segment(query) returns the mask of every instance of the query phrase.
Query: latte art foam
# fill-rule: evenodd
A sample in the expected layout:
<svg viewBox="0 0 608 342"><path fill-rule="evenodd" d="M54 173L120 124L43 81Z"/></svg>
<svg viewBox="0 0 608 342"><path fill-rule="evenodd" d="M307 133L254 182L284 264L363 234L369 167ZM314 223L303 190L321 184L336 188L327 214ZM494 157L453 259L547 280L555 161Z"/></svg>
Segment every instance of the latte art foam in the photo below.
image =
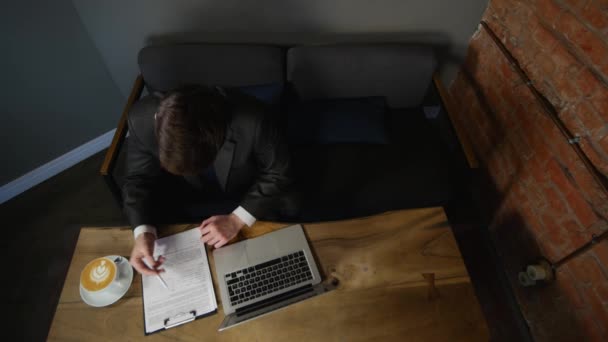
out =
<svg viewBox="0 0 608 342"><path fill-rule="evenodd" d="M109 277L110 273L110 271L106 265L106 260L102 260L100 265L91 271L90 276L91 280L96 283L98 284L104 281Z"/></svg>
<svg viewBox="0 0 608 342"><path fill-rule="evenodd" d="M89 262L84 268L81 274L80 281L81 286L86 290L91 292L102 290L109 286L115 279L117 270L116 266L112 260L102 257Z"/></svg>

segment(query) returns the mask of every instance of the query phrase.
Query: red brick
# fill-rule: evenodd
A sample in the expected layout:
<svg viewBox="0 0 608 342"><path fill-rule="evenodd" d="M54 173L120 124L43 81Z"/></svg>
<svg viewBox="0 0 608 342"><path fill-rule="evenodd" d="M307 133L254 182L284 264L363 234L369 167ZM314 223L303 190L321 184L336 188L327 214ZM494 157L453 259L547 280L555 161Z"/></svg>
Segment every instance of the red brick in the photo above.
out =
<svg viewBox="0 0 608 342"><path fill-rule="evenodd" d="M595 288L596 293L603 303L606 304L608 303L608 281L604 282L596 285Z"/></svg>
<svg viewBox="0 0 608 342"><path fill-rule="evenodd" d="M594 109L588 101L584 100L574 105L573 110L579 118L585 127L592 135L598 129L603 128L604 124L605 124L601 117L597 115Z"/></svg>
<svg viewBox="0 0 608 342"><path fill-rule="evenodd" d="M498 178L497 182L498 181L502 181L504 179L505 175L502 158L497 154L496 154L486 161L490 175L494 178Z"/></svg>
<svg viewBox="0 0 608 342"><path fill-rule="evenodd" d="M513 144L513 139L511 135L506 138L506 142L508 146L505 151L507 157L510 164L508 168L509 173L514 181L519 175L521 170L524 166L524 161L522 157L522 153L516 149L517 146Z"/></svg>
<svg viewBox="0 0 608 342"><path fill-rule="evenodd" d="M558 19L562 11L562 9L552 0L536 0L536 11L537 15L541 16L547 23L552 23Z"/></svg>
<svg viewBox="0 0 608 342"><path fill-rule="evenodd" d="M571 79L564 73L560 73L554 76L553 85L557 93L562 101L572 103L576 101L580 96L580 95L575 86L572 79Z"/></svg>
<svg viewBox="0 0 608 342"><path fill-rule="evenodd" d="M593 252L606 271L608 272L608 240L604 240L599 243L593 247Z"/></svg>
<svg viewBox="0 0 608 342"><path fill-rule="evenodd" d="M571 32L568 32L568 39L573 43L595 64L599 66L604 65L606 58L608 55L608 45L599 37L590 31L580 23L578 27L570 27Z"/></svg>
<svg viewBox="0 0 608 342"><path fill-rule="evenodd" d="M567 231L560 226L555 219L554 215L547 214L543 214L541 219L543 223L546 233L546 239L542 239L540 242L543 247L549 247L557 252L557 255L555 259L551 258L552 261L556 261L560 258L564 257L568 252L571 248L570 240L567 235L568 235Z"/></svg>
<svg viewBox="0 0 608 342"><path fill-rule="evenodd" d="M568 174L572 174L572 168L566 166L552 159L547 165L547 172L550 176L551 180L560 191L565 194L575 192L580 194L581 190L584 192L587 192L591 189L582 187L579 189L571 179L566 176L568 172ZM590 174L586 173L585 175L587 179ZM578 184L579 179L575 180Z"/></svg>
<svg viewBox="0 0 608 342"><path fill-rule="evenodd" d="M594 93L596 89L602 87L596 76L591 73L587 68L583 68L580 72L576 79L576 83L581 93L585 97L590 97Z"/></svg>
<svg viewBox="0 0 608 342"><path fill-rule="evenodd" d="M589 1L586 6L582 9L581 14L582 16L590 25L599 30L602 30L608 27L608 13L601 10L599 4L594 1Z"/></svg>
<svg viewBox="0 0 608 342"><path fill-rule="evenodd" d="M578 192L571 192L566 194L566 198L572 210L575 214L578 219L584 227L588 227L595 223L598 219L591 207L583 198Z"/></svg>
<svg viewBox="0 0 608 342"><path fill-rule="evenodd" d="M608 154L608 134L599 140L598 141L599 146L600 146L605 153Z"/></svg>
<svg viewBox="0 0 608 342"><path fill-rule="evenodd" d="M545 199L546 197L548 203L552 210L559 213L565 213L568 209L568 208L561 195L559 192L555 191L555 189L551 187L547 187L544 189L545 193Z"/></svg>
<svg viewBox="0 0 608 342"><path fill-rule="evenodd" d="M569 303L573 305L574 308L584 308L584 303L582 297L579 291L575 285L577 281L573 278L567 265L563 265L557 269L556 274L556 284L560 289L567 299Z"/></svg>
<svg viewBox="0 0 608 342"><path fill-rule="evenodd" d="M536 64L532 64L539 69L543 75L551 75L555 72L556 68L556 64L555 63L551 58L547 58L547 56L539 56L541 57L536 59Z"/></svg>
<svg viewBox="0 0 608 342"><path fill-rule="evenodd" d="M532 158L528 163L526 167L530 172L536 182L541 183L548 179L548 175L547 175L543 166L543 162L547 161L537 158Z"/></svg>
<svg viewBox="0 0 608 342"><path fill-rule="evenodd" d="M566 231L566 235L569 240L570 245L573 249L577 249L581 247L587 243L591 238L591 234L585 231L577 221L571 218L568 218L559 223Z"/></svg>
<svg viewBox="0 0 608 342"><path fill-rule="evenodd" d="M521 203L517 203L518 208L519 206L520 213L525 224L532 232L537 240L538 239L547 233L546 232L543 225L539 222L538 217L534 211L528 206L524 206L523 207Z"/></svg>
<svg viewBox="0 0 608 342"><path fill-rule="evenodd" d="M543 138L542 136L538 134L538 130L530 134L526 134L529 139L531 148L533 149L536 156L536 158L541 166L544 167L544 166L550 158L552 154L548 144ZM536 127L535 124L532 128Z"/></svg>
<svg viewBox="0 0 608 342"><path fill-rule="evenodd" d="M507 131L507 133L518 123L513 119L514 112L517 108L518 103L517 99L514 95L513 88L505 86L500 90L500 96L502 100L501 106L493 109L500 115L500 117L504 120L502 129Z"/></svg>
<svg viewBox="0 0 608 342"><path fill-rule="evenodd" d="M583 166L578 167L574 165L570 167L570 171L576 181L578 187L585 195L594 208L605 218L608 214L608 199L598 183L594 177L592 177L588 170Z"/></svg>
<svg viewBox="0 0 608 342"><path fill-rule="evenodd" d="M574 259L567 263L572 273L579 282L586 284L598 284L607 280L602 270L594 257L586 253Z"/></svg>
<svg viewBox="0 0 608 342"><path fill-rule="evenodd" d="M580 159L574 150L572 145L567 142L567 137L563 135L555 126L553 130L545 129L542 131L546 134L546 138L551 144L552 151L554 151L554 155L557 159L561 161L561 164L566 166L570 168L570 164L574 162L580 163Z"/></svg>
<svg viewBox="0 0 608 342"><path fill-rule="evenodd" d="M528 205L529 203L527 193L524 189L523 183L520 181L513 183L512 191L516 199L522 208L522 210L529 209L530 209Z"/></svg>
<svg viewBox="0 0 608 342"><path fill-rule="evenodd" d="M543 51L551 51L555 45L559 43L552 32L548 29L542 25L538 25L532 33L532 37L537 43ZM549 59L551 58L546 58Z"/></svg>
<svg viewBox="0 0 608 342"><path fill-rule="evenodd" d="M608 326L608 307L603 304L600 298L595 291L594 287L589 286L584 288L583 292L583 296L588 305L592 312L595 317L596 322L600 325L605 327Z"/></svg>
<svg viewBox="0 0 608 342"><path fill-rule="evenodd" d="M568 70L568 68L574 65L578 65L578 62L573 55L560 44L557 44L550 54L552 58L559 70Z"/></svg>
<svg viewBox="0 0 608 342"><path fill-rule="evenodd" d="M527 193L531 203L538 210L545 208L547 205L546 199L542 194L542 192L538 185L539 184L531 183L527 185Z"/></svg>
<svg viewBox="0 0 608 342"><path fill-rule="evenodd" d="M583 7L585 5L587 0L564 0L565 3L568 4L569 7L573 9L579 9Z"/></svg>
<svg viewBox="0 0 608 342"><path fill-rule="evenodd" d="M567 177L563 168L556 160L552 158L548 162L546 170L555 186L563 193L566 194L570 192L574 191L574 188L570 181Z"/></svg>
<svg viewBox="0 0 608 342"><path fill-rule="evenodd" d="M608 64L607 64L602 67L600 67L600 72L604 77L604 79L608 79Z"/></svg>
<svg viewBox="0 0 608 342"><path fill-rule="evenodd" d="M500 56L499 55L500 61L500 70L503 77L506 81L511 82L512 82L520 77L519 76L513 68L507 61L504 57Z"/></svg>
<svg viewBox="0 0 608 342"><path fill-rule="evenodd" d="M567 254L561 246L558 246L545 240L549 238L549 235L546 235L540 238L540 246L542 254L546 259L553 263L557 262L567 255Z"/></svg>
<svg viewBox="0 0 608 342"><path fill-rule="evenodd" d="M511 36L514 37L520 37L522 32L524 32L527 30L527 26L533 14L531 9L518 2L510 1L511 8L501 18L505 25L508 29Z"/></svg>
<svg viewBox="0 0 608 342"><path fill-rule="evenodd" d="M519 35L514 43L514 47L509 49L519 62L519 64L523 66L528 70L528 66L536 60L536 56L545 51L542 45L538 44L533 38L527 27L520 35Z"/></svg>
<svg viewBox="0 0 608 342"><path fill-rule="evenodd" d="M543 115L538 115L536 121L537 129L544 134L544 138L549 144L553 145L556 141L561 140L565 140L563 135L556 125L556 124L544 110L540 112Z"/></svg>
<svg viewBox="0 0 608 342"><path fill-rule="evenodd" d="M540 138L535 130L535 126L533 122L534 116L535 114L532 108L523 105L519 105L516 109L514 113L514 120L518 122L519 126L522 131L522 134L525 134L530 139L532 148L538 146L533 144L533 142L538 140L534 138Z"/></svg>
<svg viewBox="0 0 608 342"><path fill-rule="evenodd" d="M597 322L593 314L590 310L586 309L584 310L577 310L575 317L579 324L582 335L580 339L581 341L598 342L605 342L605 328Z"/></svg>
<svg viewBox="0 0 608 342"><path fill-rule="evenodd" d="M582 28L582 24L570 11L565 11L561 16L559 20L555 22L554 27L560 32L564 35L571 39L572 39L575 34Z"/></svg>
<svg viewBox="0 0 608 342"><path fill-rule="evenodd" d="M602 40L589 30L576 18L570 12L564 12L559 21L556 22L557 29L566 36L569 41L576 46L594 63L598 65L604 65L605 58L608 56L608 46Z"/></svg>
<svg viewBox="0 0 608 342"><path fill-rule="evenodd" d="M608 122L608 88L602 87L597 90L592 96L590 101L593 106L596 110L601 116L605 122Z"/></svg>
<svg viewBox="0 0 608 342"><path fill-rule="evenodd" d="M561 120L572 135L582 135L586 130L584 126L572 108L566 108L558 113L558 115Z"/></svg>
<svg viewBox="0 0 608 342"><path fill-rule="evenodd" d="M603 149L600 145L596 144L592 144L587 138L583 138L579 144L584 153L594 166L602 173L608 175L608 159L604 156L598 153L598 149ZM599 142L605 142L604 140Z"/></svg>
<svg viewBox="0 0 608 342"><path fill-rule="evenodd" d="M526 136L521 133L521 132L517 130L513 130L511 134L512 138L513 144L516 150L524 160L529 160L532 156L533 153L530 147L530 144Z"/></svg>
<svg viewBox="0 0 608 342"><path fill-rule="evenodd" d="M511 1L505 0L492 0L494 1L490 1L490 7L496 16L500 18L504 17L506 13L510 10L511 6Z"/></svg>

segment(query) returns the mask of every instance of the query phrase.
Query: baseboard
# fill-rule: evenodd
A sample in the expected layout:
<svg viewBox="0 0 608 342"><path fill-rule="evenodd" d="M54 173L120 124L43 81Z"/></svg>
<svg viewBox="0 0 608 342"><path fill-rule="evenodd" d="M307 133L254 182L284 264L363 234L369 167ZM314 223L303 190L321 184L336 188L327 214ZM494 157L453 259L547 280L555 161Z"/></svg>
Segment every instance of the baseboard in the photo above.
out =
<svg viewBox="0 0 608 342"><path fill-rule="evenodd" d="M57 158L39 167L16 179L0 187L0 204L5 202L33 187L50 178L106 148L110 145L116 129L114 129L80 146Z"/></svg>

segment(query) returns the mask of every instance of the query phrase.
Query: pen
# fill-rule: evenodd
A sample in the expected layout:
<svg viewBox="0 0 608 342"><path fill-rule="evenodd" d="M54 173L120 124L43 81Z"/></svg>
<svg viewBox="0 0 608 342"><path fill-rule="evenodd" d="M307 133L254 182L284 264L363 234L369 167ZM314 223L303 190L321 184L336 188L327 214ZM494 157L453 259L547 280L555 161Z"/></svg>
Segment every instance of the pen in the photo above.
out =
<svg viewBox="0 0 608 342"><path fill-rule="evenodd" d="M156 275L156 277L164 288L168 290L170 289L164 280L160 275L158 272ZM152 268L144 258L143 260L144 264L149 268L153 269Z"/></svg>
<svg viewBox="0 0 608 342"><path fill-rule="evenodd" d="M165 281L163 279L160 275L161 274L156 274L156 276L157 278L165 289L169 290L169 288Z"/></svg>

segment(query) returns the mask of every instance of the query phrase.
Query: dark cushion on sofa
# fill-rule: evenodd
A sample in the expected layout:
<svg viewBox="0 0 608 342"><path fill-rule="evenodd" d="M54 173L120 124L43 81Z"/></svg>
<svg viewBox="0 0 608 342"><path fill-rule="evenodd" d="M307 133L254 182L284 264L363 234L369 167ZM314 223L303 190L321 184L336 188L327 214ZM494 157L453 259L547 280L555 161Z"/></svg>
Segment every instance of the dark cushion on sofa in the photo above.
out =
<svg viewBox="0 0 608 342"><path fill-rule="evenodd" d="M384 144L388 143L385 126L386 103L383 97L368 97L367 98L333 99L298 102L289 104L287 108L288 115L287 122L289 142L298 144L309 143L327 144L334 143L361 143Z"/></svg>
<svg viewBox="0 0 608 342"><path fill-rule="evenodd" d="M275 84L270 84L258 85L244 86L235 88L246 94L254 97L260 101L266 104L276 106L280 104L282 100L282 96L284 92L284 85L280 83Z"/></svg>

